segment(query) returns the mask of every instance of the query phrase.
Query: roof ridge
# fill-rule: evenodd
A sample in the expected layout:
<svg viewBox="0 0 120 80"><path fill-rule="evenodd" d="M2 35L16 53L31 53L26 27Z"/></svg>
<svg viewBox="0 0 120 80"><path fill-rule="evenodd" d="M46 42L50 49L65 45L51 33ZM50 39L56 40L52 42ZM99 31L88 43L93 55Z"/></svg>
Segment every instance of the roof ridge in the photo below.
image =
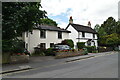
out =
<svg viewBox="0 0 120 80"><path fill-rule="evenodd" d="M89 26L82 25L80 24L75 24L75 23L72 25L78 25L84 27L89 27ZM91 28L92 27L90 27L90 28Z"/></svg>
<svg viewBox="0 0 120 80"><path fill-rule="evenodd" d="M73 26L78 32L80 31L93 33L97 33L95 30L88 26L81 25L79 24L75 24L73 23L69 25Z"/></svg>

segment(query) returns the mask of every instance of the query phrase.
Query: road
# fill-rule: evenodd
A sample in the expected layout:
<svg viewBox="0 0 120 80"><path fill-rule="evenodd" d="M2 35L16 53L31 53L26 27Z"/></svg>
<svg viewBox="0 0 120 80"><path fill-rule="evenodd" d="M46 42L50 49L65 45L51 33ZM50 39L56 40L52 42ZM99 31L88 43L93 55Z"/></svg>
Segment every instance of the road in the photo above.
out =
<svg viewBox="0 0 120 80"><path fill-rule="evenodd" d="M21 71L19 72L11 73L3 75L3 78L118 78L118 54L116 51L115 53L104 55L97 55L93 57L79 60L71 61L58 62L50 65L50 64L43 67L39 67L28 70Z"/></svg>

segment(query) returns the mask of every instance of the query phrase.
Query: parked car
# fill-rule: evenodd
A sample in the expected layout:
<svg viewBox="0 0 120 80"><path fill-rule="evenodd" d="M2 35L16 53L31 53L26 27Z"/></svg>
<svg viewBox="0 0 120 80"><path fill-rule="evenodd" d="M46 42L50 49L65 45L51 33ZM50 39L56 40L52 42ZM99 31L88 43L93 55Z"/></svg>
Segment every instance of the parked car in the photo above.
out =
<svg viewBox="0 0 120 80"><path fill-rule="evenodd" d="M71 50L71 48L67 45L55 45L53 48L53 50Z"/></svg>

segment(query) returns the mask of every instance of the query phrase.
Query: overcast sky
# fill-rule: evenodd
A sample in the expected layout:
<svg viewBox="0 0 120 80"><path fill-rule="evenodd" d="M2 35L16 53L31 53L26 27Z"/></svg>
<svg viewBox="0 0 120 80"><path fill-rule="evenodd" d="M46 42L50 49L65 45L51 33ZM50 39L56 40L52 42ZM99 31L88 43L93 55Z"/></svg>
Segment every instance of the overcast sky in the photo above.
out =
<svg viewBox="0 0 120 80"><path fill-rule="evenodd" d="M88 21L90 21L92 25L92 27L93 29L96 24L100 24L101 25L107 18L111 16L115 18L117 21L118 19L118 3L120 0L42 0L41 2L43 9L47 11L47 16L57 22L59 27L64 28L68 25L69 21L69 17L72 16L73 18L73 22L77 24L86 25L87 25Z"/></svg>

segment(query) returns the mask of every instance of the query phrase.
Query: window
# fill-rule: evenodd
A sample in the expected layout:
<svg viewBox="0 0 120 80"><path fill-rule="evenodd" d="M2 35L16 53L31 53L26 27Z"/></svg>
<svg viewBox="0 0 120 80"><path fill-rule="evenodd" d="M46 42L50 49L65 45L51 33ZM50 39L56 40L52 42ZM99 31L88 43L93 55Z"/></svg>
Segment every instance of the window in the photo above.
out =
<svg viewBox="0 0 120 80"><path fill-rule="evenodd" d="M26 49L28 49L28 43L26 43Z"/></svg>
<svg viewBox="0 0 120 80"><path fill-rule="evenodd" d="M87 42L87 46L91 46L91 40L90 38Z"/></svg>
<svg viewBox="0 0 120 80"><path fill-rule="evenodd" d="M50 43L50 48L54 47L54 43Z"/></svg>
<svg viewBox="0 0 120 80"><path fill-rule="evenodd" d="M58 39L62 39L62 32L58 32Z"/></svg>
<svg viewBox="0 0 120 80"><path fill-rule="evenodd" d="M26 32L26 37L28 37L28 32Z"/></svg>
<svg viewBox="0 0 120 80"><path fill-rule="evenodd" d="M93 34L93 38L95 38L95 34Z"/></svg>
<svg viewBox="0 0 120 80"><path fill-rule="evenodd" d="M82 37L85 37L85 32L82 32Z"/></svg>
<svg viewBox="0 0 120 80"><path fill-rule="evenodd" d="M45 43L41 43L40 45L40 49L41 48L45 49L46 48L46 44Z"/></svg>
<svg viewBox="0 0 120 80"><path fill-rule="evenodd" d="M46 31L45 30L41 30L40 33L40 38L46 38Z"/></svg>

